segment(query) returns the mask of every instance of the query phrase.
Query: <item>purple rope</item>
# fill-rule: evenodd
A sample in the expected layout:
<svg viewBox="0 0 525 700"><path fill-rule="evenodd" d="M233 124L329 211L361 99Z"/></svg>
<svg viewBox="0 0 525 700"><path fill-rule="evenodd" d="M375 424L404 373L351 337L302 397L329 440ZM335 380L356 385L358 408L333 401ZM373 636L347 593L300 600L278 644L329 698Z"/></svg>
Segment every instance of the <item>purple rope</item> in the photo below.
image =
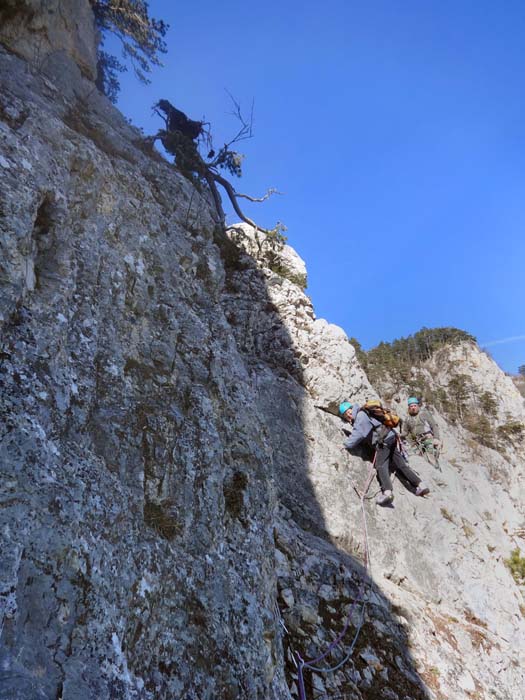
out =
<svg viewBox="0 0 525 700"><path fill-rule="evenodd" d="M365 585L364 577L361 583L357 598L353 602L349 611L345 625L342 631L336 639L329 645L324 653L315 658L308 661L304 661L304 665L307 666L318 663L326 657L340 642L343 639L347 632L351 622L351 618L355 608L359 603L363 602L363 597Z"/></svg>
<svg viewBox="0 0 525 700"><path fill-rule="evenodd" d="M296 652L298 672L299 696L300 700L307 700L306 695L304 683L303 672L303 667L305 663L304 661L298 652Z"/></svg>

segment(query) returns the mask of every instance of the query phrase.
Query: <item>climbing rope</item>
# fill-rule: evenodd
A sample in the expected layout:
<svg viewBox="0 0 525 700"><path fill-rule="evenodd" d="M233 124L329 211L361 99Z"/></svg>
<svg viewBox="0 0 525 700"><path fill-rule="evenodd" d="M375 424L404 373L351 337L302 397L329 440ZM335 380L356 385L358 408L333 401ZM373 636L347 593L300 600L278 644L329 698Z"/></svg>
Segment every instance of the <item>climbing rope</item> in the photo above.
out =
<svg viewBox="0 0 525 700"><path fill-rule="evenodd" d="M364 623L366 606L368 601L365 595L366 582L365 578L367 573L371 582L371 563L365 505L366 496L375 474L376 455L375 455L365 484L361 493L352 480L352 486L359 498L363 522L364 550L364 570L360 587L356 598L350 607L345 624L341 632L322 654L308 661L302 658L299 652L294 652L294 660L297 666L299 694L299 700L307 700L303 670L307 669L319 673L335 672L348 662L352 655L362 627ZM338 646L345 636L351 623L353 614L358 605L361 605L361 612L358 624L348 651L343 659L333 666L327 667L316 666L322 661Z"/></svg>

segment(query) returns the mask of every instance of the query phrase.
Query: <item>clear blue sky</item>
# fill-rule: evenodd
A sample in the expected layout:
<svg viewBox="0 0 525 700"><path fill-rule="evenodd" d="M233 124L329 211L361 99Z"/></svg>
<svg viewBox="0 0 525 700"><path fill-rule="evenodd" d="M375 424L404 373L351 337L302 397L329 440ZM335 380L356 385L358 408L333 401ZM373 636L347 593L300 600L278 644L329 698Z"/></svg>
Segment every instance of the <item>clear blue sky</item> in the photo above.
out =
<svg viewBox="0 0 525 700"><path fill-rule="evenodd" d="M240 145L247 158L237 189L259 196L272 186L286 194L263 204L246 206L246 212L264 226L272 227L278 219L287 225L289 242L307 262L310 295L317 313L359 339L365 348L415 332L423 326L457 326L475 335L506 371L515 372L525 359L525 3L521 0L402 0L267 1L261 4L237 0L188 2L150 0L150 14L170 23L164 67L153 72L151 86L140 86L131 72L123 76L119 108L149 134L162 126L150 106L164 97L195 119L210 120L219 146L237 130L225 89L230 91L247 111L255 99L255 138Z"/></svg>

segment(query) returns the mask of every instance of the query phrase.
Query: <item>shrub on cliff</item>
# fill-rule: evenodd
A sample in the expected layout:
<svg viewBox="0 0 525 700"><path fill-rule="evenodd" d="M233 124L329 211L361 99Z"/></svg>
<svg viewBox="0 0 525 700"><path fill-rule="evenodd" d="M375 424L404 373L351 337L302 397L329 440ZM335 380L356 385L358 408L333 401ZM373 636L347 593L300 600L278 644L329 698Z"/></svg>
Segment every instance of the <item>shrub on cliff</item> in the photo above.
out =
<svg viewBox="0 0 525 700"><path fill-rule="evenodd" d="M506 442L512 442L514 441L521 442L525 436L525 425L519 421L509 420L505 424L498 426L497 431L499 436Z"/></svg>
<svg viewBox="0 0 525 700"><path fill-rule="evenodd" d="M504 560L505 564L510 571L514 579L518 584L525 583L525 558L520 555L519 547L512 551L509 559Z"/></svg>
<svg viewBox="0 0 525 700"><path fill-rule="evenodd" d="M226 218L218 188L219 184L226 193L234 210L241 220L267 235L269 243L282 245L286 239L282 233L287 228L279 222L270 230L261 227L244 214L239 204L239 199L246 199L252 202L262 202L278 192L275 188L268 189L265 195L259 198L237 191L231 183L218 171L225 170L235 177L241 177L243 154L231 149L232 145L253 137L253 105L248 121L243 117L239 103L230 95L235 109L234 115L239 119L240 127L236 135L216 151L213 145L211 133L205 128L209 123L189 119L186 114L164 99L160 100L153 106L156 113L164 120L165 128L145 140L152 148L156 141L160 140L165 150L174 157L174 162L182 174L199 190L204 186L208 188L212 196L218 217L218 223L224 230ZM293 282L306 286L306 279L301 278ZM199 150L205 145L205 155Z"/></svg>

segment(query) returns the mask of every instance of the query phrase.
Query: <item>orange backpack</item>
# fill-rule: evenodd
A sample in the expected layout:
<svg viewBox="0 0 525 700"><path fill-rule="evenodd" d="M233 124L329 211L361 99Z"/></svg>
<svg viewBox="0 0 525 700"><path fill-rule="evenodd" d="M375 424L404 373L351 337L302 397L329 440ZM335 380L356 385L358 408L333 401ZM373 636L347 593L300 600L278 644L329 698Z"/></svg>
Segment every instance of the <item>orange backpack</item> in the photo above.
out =
<svg viewBox="0 0 525 700"><path fill-rule="evenodd" d="M401 419L397 414L384 408L379 400L369 400L359 409L366 412L368 416L377 420L385 426L389 428L396 428L399 424Z"/></svg>

